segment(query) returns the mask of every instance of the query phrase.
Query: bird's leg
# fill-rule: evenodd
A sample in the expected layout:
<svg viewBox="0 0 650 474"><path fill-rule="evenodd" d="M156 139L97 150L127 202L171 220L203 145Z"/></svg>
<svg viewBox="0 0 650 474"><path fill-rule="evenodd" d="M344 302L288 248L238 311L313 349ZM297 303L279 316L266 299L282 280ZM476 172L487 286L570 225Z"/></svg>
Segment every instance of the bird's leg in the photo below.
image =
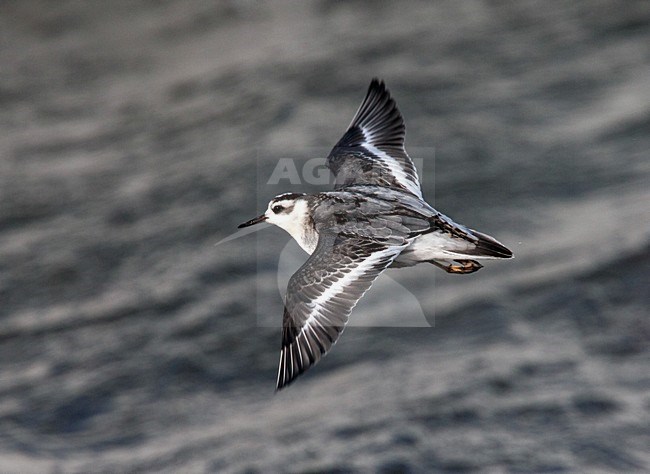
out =
<svg viewBox="0 0 650 474"><path fill-rule="evenodd" d="M474 260L454 260L450 263L449 261L445 260L442 261L438 260L432 260L429 262L449 273L460 274L465 274L472 273L477 271L483 267L480 263Z"/></svg>

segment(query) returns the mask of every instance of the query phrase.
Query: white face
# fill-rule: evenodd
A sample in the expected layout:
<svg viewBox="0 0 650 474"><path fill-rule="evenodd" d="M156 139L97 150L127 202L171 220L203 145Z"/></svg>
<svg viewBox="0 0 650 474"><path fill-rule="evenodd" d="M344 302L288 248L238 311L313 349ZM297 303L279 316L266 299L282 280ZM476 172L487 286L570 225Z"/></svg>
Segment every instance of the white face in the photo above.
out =
<svg viewBox="0 0 650 474"><path fill-rule="evenodd" d="M275 197L269 204L265 213L261 216L243 224L239 227L245 227L263 221L276 225L289 233L307 253L311 254L314 251L317 244L318 236L313 229L313 225L310 221L309 209L307 201L302 195L286 193Z"/></svg>
<svg viewBox="0 0 650 474"><path fill-rule="evenodd" d="M267 222L275 225L285 230L295 237L294 233L298 234L302 231L302 227L304 220L307 216L307 202L303 199L281 199L275 198L269 204L265 214Z"/></svg>

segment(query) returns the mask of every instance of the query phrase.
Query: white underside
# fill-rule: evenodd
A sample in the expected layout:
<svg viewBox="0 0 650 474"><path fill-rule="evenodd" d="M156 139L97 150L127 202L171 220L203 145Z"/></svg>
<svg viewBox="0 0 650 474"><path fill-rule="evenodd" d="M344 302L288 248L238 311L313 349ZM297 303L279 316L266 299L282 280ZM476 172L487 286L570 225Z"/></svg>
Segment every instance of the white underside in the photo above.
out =
<svg viewBox="0 0 650 474"><path fill-rule="evenodd" d="M468 254L466 252L475 248L474 244L457 238L452 238L447 234L440 232L432 232L421 236L414 239L409 246L402 251L399 256L395 259L395 263L409 266L422 262L428 262L432 260L467 259L498 259L499 257ZM305 239L304 233L300 231L301 226L297 226L287 230L307 253L311 255L316 246L316 239Z"/></svg>
<svg viewBox="0 0 650 474"><path fill-rule="evenodd" d="M423 261L435 259L457 258L464 256L464 251L474 247L471 243L458 239L452 239L444 233L433 232L418 237L403 251L398 260L404 258L415 261Z"/></svg>
<svg viewBox="0 0 650 474"><path fill-rule="evenodd" d="M461 259L492 259L497 258L489 256L469 255L466 252L475 248L472 243L456 238L451 238L446 234L439 232L432 232L416 238L397 258L395 262L399 264L414 265L418 263L434 260Z"/></svg>

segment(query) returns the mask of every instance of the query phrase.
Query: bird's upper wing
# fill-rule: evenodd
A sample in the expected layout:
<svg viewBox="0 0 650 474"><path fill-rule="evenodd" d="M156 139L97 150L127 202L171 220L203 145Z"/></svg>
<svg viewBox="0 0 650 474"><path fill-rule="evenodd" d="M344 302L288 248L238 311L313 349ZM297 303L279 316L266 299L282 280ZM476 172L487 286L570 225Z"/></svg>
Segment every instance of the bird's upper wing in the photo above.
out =
<svg viewBox="0 0 650 474"><path fill-rule="evenodd" d="M346 132L333 149L327 159L327 163L335 177L335 190L354 184L370 184L400 188L420 198L422 195L417 172L404 147L405 127L402 116L384 83L375 78L371 82L366 96Z"/></svg>
<svg viewBox="0 0 650 474"><path fill-rule="evenodd" d="M290 279L285 300L282 337L282 345L277 383L277 391L287 385L319 360L337 340L344 328L352 309L382 271L387 268L406 245L391 245L355 236L347 237L330 233L321 233L316 249L305 263Z"/></svg>

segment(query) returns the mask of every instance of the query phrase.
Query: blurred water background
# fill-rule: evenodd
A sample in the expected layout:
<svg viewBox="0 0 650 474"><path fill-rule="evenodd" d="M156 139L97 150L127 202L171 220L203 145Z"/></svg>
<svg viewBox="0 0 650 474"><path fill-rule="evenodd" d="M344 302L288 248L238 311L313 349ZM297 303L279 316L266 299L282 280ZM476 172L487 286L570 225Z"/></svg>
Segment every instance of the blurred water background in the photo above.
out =
<svg viewBox="0 0 650 474"><path fill-rule="evenodd" d="M650 466L650 8L647 1L501 1L374 2L46 1L1 2L0 8L0 472L434 472L648 472ZM427 266L387 272L383 287L352 319L389 313L398 322L406 293L432 327L350 327L325 360L286 390L274 396L282 308L277 269L288 235L271 228L214 246L236 231L237 224L258 214L275 193L264 181L281 156L312 158L312 149L329 149L344 131L374 75L386 80L407 122L407 149L423 149L423 190L430 202L456 220L493 235L515 251L516 260L490 263L477 274L458 277Z"/></svg>

